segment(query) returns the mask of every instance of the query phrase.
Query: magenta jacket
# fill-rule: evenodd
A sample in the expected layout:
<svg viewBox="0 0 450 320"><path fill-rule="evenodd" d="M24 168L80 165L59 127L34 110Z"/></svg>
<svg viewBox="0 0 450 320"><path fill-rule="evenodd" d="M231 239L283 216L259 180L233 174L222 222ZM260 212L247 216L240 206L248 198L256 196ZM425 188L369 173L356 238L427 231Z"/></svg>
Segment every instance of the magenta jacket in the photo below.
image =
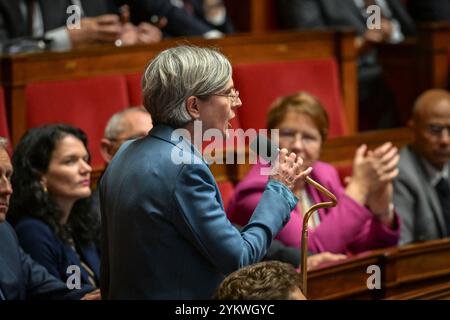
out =
<svg viewBox="0 0 450 320"><path fill-rule="evenodd" d="M336 207L319 210L320 225L316 228L309 230L309 236L308 247L309 251L316 253L327 251L335 253L351 254L369 250L398 245L400 231L398 217L395 213L394 230L388 227L378 221L367 207L361 205L345 194L345 190L339 178L337 171L330 165L319 161L314 164L310 177L320 183L334 194L339 199ZM237 186L227 211L229 219L234 223L241 225L246 225L261 197L269 176L260 175L261 164L256 164L247 175ZM291 212L291 216L289 221L276 237L286 245L299 247L301 243L302 217L297 208ZM314 203L329 200L311 185L306 185L306 190Z"/></svg>

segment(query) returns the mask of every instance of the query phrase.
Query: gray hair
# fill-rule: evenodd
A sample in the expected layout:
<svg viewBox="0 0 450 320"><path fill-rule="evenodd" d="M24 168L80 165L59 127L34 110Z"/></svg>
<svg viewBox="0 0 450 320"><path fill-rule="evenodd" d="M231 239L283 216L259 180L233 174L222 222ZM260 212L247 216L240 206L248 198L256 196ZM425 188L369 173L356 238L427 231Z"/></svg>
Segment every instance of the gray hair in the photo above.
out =
<svg viewBox="0 0 450 320"><path fill-rule="evenodd" d="M187 111L185 103L187 98L191 96L204 97L222 91L226 86L232 75L232 67L227 58L221 53L213 49L184 45L165 50L159 54L149 63L144 72L142 83L144 106L151 115L154 124L165 124L177 128L182 127L193 120Z"/></svg>
<svg viewBox="0 0 450 320"><path fill-rule="evenodd" d="M0 148L6 149L8 145L8 140L5 138L0 136Z"/></svg>
<svg viewBox="0 0 450 320"><path fill-rule="evenodd" d="M125 125L123 121L124 116L129 113L136 112L140 112L147 113L146 109L141 106L137 106L135 107L131 107L118 112L113 115L109 120L105 128L104 135L104 137L110 140L112 140L117 139L117 138L120 134L126 130Z"/></svg>

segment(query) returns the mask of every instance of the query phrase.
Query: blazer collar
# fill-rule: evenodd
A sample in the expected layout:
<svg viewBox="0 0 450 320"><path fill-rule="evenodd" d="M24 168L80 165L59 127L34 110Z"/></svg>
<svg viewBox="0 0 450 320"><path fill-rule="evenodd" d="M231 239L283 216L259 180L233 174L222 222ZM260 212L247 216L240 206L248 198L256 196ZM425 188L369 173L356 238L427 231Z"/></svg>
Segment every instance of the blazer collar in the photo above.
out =
<svg viewBox="0 0 450 320"><path fill-rule="evenodd" d="M200 158L205 164L208 164L203 157L201 153L194 144L191 143L186 134L188 134L188 131L182 128L178 128L176 129L172 127L165 125L160 124L153 127L149 133L149 135L165 141L179 148L184 151L189 150L196 156Z"/></svg>

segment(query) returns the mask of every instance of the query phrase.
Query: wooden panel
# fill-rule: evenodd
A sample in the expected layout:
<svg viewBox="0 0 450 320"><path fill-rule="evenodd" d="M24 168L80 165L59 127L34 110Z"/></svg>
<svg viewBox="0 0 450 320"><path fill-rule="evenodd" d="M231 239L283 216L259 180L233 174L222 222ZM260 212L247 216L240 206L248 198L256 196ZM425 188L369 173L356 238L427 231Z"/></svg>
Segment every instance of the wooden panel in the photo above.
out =
<svg viewBox="0 0 450 320"><path fill-rule="evenodd" d="M417 244L413 244L401 247L395 247L362 253L344 261L324 266L308 273L308 283L309 299L380 299L384 298L391 299L448 299L450 295L450 239L442 239ZM371 274L366 273L369 265L375 265L381 268L381 289L368 290L366 283Z"/></svg>

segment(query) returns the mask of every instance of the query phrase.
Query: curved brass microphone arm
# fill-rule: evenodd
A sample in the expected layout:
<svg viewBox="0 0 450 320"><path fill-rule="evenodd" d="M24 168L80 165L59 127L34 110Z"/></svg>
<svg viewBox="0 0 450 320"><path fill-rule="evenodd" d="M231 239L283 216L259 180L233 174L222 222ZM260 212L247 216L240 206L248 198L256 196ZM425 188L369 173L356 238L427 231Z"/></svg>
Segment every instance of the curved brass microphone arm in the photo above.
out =
<svg viewBox="0 0 450 320"><path fill-rule="evenodd" d="M328 208L333 207L337 205L337 200L334 194L321 185L317 182L310 178L311 177L305 176L305 182L311 185L332 200L328 202L323 202L315 204L310 208L306 212L303 217L302 237L302 241L301 248L302 246L301 259L301 265L302 287L302 291L306 298L307 294L307 264L308 242L308 222L313 213L317 210L323 208Z"/></svg>

